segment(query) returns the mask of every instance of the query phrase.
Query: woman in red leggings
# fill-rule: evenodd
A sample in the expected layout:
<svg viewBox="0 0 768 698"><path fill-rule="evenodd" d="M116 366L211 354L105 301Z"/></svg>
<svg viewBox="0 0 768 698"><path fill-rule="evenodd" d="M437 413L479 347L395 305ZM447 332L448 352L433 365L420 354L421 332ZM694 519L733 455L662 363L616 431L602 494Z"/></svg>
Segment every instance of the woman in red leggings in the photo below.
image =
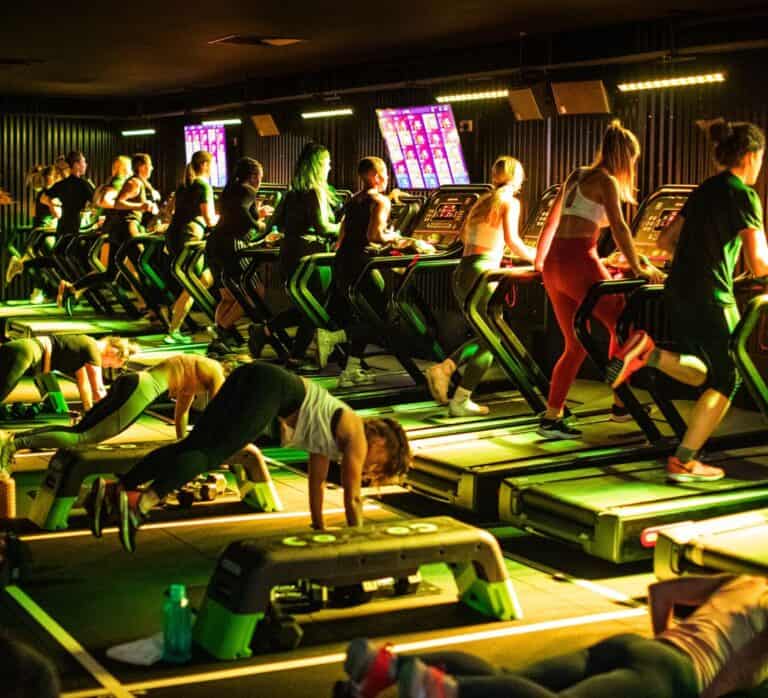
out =
<svg viewBox="0 0 768 698"><path fill-rule="evenodd" d="M537 249L536 268L543 271L543 281L565 341L564 351L553 370L547 410L542 416L538 433L547 438L578 438L582 433L563 419L564 404L569 390L587 354L574 332L574 320L577 310L591 287L596 283L612 277L599 258L596 247L600 229L609 226L619 251L623 253L633 273L655 282L663 281L663 273L638 257L633 244L632 234L622 214L621 202L635 203L634 190L636 163L640 153L639 143L633 133L614 120L606 130L598 156L591 166L577 169L567 178L551 210ZM608 295L599 301L593 314L609 330L611 341L611 356L616 347L615 324L623 308L623 298ZM612 409L612 420L625 421L631 418L621 403L616 402Z"/></svg>

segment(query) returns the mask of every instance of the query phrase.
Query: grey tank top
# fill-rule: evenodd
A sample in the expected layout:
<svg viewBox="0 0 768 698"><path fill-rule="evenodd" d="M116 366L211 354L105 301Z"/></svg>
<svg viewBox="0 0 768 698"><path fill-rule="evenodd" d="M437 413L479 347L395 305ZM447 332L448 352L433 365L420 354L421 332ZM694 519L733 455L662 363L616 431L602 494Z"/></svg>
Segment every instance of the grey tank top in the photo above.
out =
<svg viewBox="0 0 768 698"><path fill-rule="evenodd" d="M296 425L292 433L289 428L283 445L324 455L335 461L340 462L342 454L336 443L332 429L333 416L339 409L349 409L346 404L312 381L305 381L306 394L299 410Z"/></svg>

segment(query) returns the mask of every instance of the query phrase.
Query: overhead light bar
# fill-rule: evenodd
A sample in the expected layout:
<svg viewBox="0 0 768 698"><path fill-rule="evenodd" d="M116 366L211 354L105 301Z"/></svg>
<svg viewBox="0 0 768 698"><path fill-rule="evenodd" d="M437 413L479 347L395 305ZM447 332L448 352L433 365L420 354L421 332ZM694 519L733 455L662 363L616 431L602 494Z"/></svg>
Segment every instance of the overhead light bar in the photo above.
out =
<svg viewBox="0 0 768 698"><path fill-rule="evenodd" d="M491 90L481 92L463 93L448 95L444 95L436 97L436 101L440 103L463 102L479 100L507 98L509 94L509 90L505 89Z"/></svg>
<svg viewBox="0 0 768 698"><path fill-rule="evenodd" d="M219 119L207 120L201 121L202 125L211 126L217 126L240 125L243 121L239 118L226 118L224 119Z"/></svg>
<svg viewBox="0 0 768 698"><path fill-rule="evenodd" d="M148 128L146 129L125 130L121 131L121 136L133 136L152 135L156 135L156 130L152 128Z"/></svg>
<svg viewBox="0 0 768 698"><path fill-rule="evenodd" d="M725 75L721 72L716 73L660 79L618 84L618 89L623 92L627 92L654 89L658 89L703 84L721 83L725 81Z"/></svg>
<svg viewBox="0 0 768 698"><path fill-rule="evenodd" d="M336 117L353 115L354 111L350 108L340 108L340 109L317 111L300 113L303 119L314 119Z"/></svg>

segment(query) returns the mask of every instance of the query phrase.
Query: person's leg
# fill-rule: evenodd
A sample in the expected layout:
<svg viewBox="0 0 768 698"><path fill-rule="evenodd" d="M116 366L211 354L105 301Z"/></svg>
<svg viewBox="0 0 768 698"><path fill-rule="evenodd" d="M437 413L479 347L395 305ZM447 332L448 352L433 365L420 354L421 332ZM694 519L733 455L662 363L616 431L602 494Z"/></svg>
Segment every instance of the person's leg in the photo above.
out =
<svg viewBox="0 0 768 698"><path fill-rule="evenodd" d="M261 451L254 444L249 444L228 458L227 462L236 477L241 498L246 504L259 511L281 511L283 506L273 481L270 475L267 464Z"/></svg>
<svg viewBox="0 0 768 698"><path fill-rule="evenodd" d="M143 483L152 481L154 494L160 499L205 471L219 466L234 454L259 436L287 403L301 402L303 387L299 379L267 364L255 363L242 366L235 370L203 412L193 430L185 439L152 452L121 479L125 489L133 490Z"/></svg>
<svg viewBox="0 0 768 698"><path fill-rule="evenodd" d="M18 339L6 343L0 346L0 402L5 401L22 377L39 358L41 352L34 339Z"/></svg>
<svg viewBox="0 0 768 698"><path fill-rule="evenodd" d="M68 448L82 445L99 443L122 432L137 420L143 412L160 394L151 377L147 372L123 374L114 382L106 396L84 415L81 421L72 427L52 426L20 433L16 435L13 441L15 450L27 449L40 450L45 449Z"/></svg>
<svg viewBox="0 0 768 698"><path fill-rule="evenodd" d="M580 432L565 425L562 421L564 407L568 392L576 377L586 356L586 352L574 332L574 319L580 303L558 288L553 283L547 284L545 279L545 286L564 340L564 351L553 368L547 405L542 421L541 429L553 432L552 435L568 438L580 436Z"/></svg>

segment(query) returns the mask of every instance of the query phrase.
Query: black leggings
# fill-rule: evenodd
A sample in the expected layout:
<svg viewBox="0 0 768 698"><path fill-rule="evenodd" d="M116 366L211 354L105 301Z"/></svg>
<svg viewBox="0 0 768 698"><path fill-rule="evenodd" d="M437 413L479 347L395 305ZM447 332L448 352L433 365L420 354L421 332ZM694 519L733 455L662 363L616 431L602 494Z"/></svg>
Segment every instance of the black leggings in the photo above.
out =
<svg viewBox="0 0 768 698"><path fill-rule="evenodd" d="M624 634L609 638L583 650L536 663L519 672L513 673L471 655L459 652L434 653L418 657L425 663L439 667L457 680L459 698L618 698L695 698L699 693L692 663L686 654L667 643L631 634Z"/></svg>
<svg viewBox="0 0 768 698"><path fill-rule="evenodd" d="M88 290L114 282L119 272L116 255L125 237L120 237L118 227L123 223L119 220L114 220L104 225L104 232L108 234L109 247L108 266L104 272L92 271L88 273L74 282L74 290L79 291ZM128 256L138 271L139 267L140 251L139 246L131 246Z"/></svg>
<svg viewBox="0 0 768 698"><path fill-rule="evenodd" d="M34 368L39 367L42 361L43 353L42 346L34 339L26 338L9 341L0 346L0 402L5 400L23 376Z"/></svg>
<svg viewBox="0 0 768 698"><path fill-rule="evenodd" d="M134 466L121 480L125 488L132 490L147 482L152 482L152 488L161 498L182 486L198 475L221 465L231 456L264 433L277 417L285 417L297 411L304 400L305 388L301 378L278 367L255 361L237 368L228 378L214 399L209 403L190 434L181 441L155 450Z"/></svg>
<svg viewBox="0 0 768 698"><path fill-rule="evenodd" d="M99 443L122 432L134 423L151 403L167 390L167 386L158 384L148 371L122 375L114 382L106 396L87 412L79 423L71 427L61 426L51 426L19 433L14 438L16 449L54 449Z"/></svg>

